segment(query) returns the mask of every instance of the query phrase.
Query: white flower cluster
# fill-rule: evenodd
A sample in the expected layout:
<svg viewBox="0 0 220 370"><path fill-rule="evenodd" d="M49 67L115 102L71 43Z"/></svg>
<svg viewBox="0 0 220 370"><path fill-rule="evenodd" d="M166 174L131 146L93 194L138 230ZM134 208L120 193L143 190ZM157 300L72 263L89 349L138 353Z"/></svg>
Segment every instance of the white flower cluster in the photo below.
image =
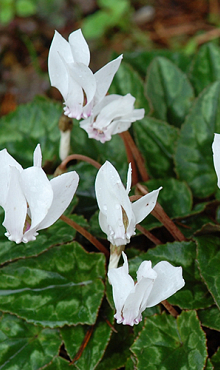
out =
<svg viewBox="0 0 220 370"><path fill-rule="evenodd" d="M129 94L125 96L113 95L106 95L113 78L119 67L123 56L121 56L109 63L94 74L89 67L90 53L88 46L80 29L70 34L68 42L56 31L49 51L49 73L51 84L59 89L64 99L65 104L64 113L71 118L83 119L79 124L88 134L90 138L95 138L103 143L111 139L112 135L126 131L134 121L143 118L145 109L134 109L135 98ZM49 180L41 167L42 157L39 143L34 151L33 166L25 169L4 149L0 153L0 206L4 207L5 215L3 226L7 229L6 235L8 239L17 243L26 243L36 239L39 230L49 227L60 217L70 203L78 186L79 176L75 171L69 172ZM142 262L137 272L137 282L135 283L129 274L127 258L123 251L124 263L122 267L109 269L108 277L113 289L113 294L116 310L115 317L118 323L131 325L138 324L142 318L142 313L145 308L154 306L170 296L183 287L185 283L182 277L182 268L173 266L166 261L160 262L152 268L150 260ZM136 225L144 219L155 207L160 188L151 192L132 203L129 198L129 193L131 185L131 166L129 165L126 190L122 183L119 174L110 162L106 161L104 165L98 171L95 183L95 188L98 205L100 210L99 217L100 226L113 246L117 248L126 245L135 233ZM220 178L219 155L218 136L213 145L215 168Z"/></svg>
<svg viewBox="0 0 220 370"><path fill-rule="evenodd" d="M65 106L64 113L71 118L76 118L77 120L84 119L80 122L80 126L87 132L90 138L93 138L103 143L110 140L112 135L126 131L131 125L131 123L144 117L144 109L134 109L135 98L128 94L125 96L115 95L115 94L107 96L106 95L114 76L118 69L122 60L122 56L120 56L103 67L94 74L89 67L90 59L90 53L88 45L82 34L80 29L73 32L69 35L69 43L56 31L50 48L48 62L48 68L51 85L57 88L63 96Z"/></svg>

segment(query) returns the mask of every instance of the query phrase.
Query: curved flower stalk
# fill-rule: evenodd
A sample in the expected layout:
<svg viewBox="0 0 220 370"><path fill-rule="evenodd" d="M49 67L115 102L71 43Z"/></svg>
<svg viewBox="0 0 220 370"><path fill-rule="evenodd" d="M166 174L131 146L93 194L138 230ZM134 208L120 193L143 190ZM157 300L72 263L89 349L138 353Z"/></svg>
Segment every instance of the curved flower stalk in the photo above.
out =
<svg viewBox="0 0 220 370"><path fill-rule="evenodd" d="M80 127L84 129L88 134L89 138L95 139L103 143L110 140L112 135L123 132L128 130L132 122L142 119L144 117L145 109L134 109L134 105L135 99L132 95L128 94L124 96L113 94L104 97L101 102L94 107L92 114L90 117L80 122Z"/></svg>
<svg viewBox="0 0 220 370"><path fill-rule="evenodd" d="M63 174L49 181L45 173L41 167L42 157L39 143L34 151L33 166L25 169L9 154L6 149L0 151L0 186L1 190L0 197L0 205L5 209L5 218L3 224L7 231L5 234L9 240L14 241L18 244L22 242L26 243L37 238L37 231L51 226L63 213L70 203L78 185L79 177L75 171Z"/></svg>
<svg viewBox="0 0 220 370"><path fill-rule="evenodd" d="M182 267L175 267L166 261L161 261L152 268L152 264L151 261L146 261L142 262L137 271L137 283L135 283L129 273L128 263L126 254L122 251L124 262L122 267L110 269L108 273L108 277L113 289L113 297L116 309L116 313L114 316L116 319L118 324L121 323L132 326L139 323L142 319L142 312L148 307L152 307L174 294L186 284L182 276Z"/></svg>
<svg viewBox="0 0 220 370"><path fill-rule="evenodd" d="M93 107L103 99L107 92L114 76L118 69L122 59L122 55L107 64L94 74L88 66L90 61L90 53L88 45L82 34L81 30L79 29L69 34L69 43L56 31L50 47L48 61L48 69L51 85L57 88L63 96L65 106L64 113L71 118L79 119L83 117L85 118L90 117Z"/></svg>
<svg viewBox="0 0 220 370"><path fill-rule="evenodd" d="M149 193L132 204L128 196L131 185L131 165L129 165L127 180L127 188L125 188L121 181L119 174L110 162L106 161L104 165L98 171L95 183L95 189L98 205L100 210L99 217L99 223L103 232L107 234L107 238L111 243L112 245L119 246L129 243L131 236L135 234L135 226L145 218L153 209L156 204L157 199L160 188Z"/></svg>
<svg viewBox="0 0 220 370"><path fill-rule="evenodd" d="M214 140L212 146L213 154L213 158L214 166L216 173L218 181L217 182L218 187L220 188L220 134L216 134L215 132Z"/></svg>

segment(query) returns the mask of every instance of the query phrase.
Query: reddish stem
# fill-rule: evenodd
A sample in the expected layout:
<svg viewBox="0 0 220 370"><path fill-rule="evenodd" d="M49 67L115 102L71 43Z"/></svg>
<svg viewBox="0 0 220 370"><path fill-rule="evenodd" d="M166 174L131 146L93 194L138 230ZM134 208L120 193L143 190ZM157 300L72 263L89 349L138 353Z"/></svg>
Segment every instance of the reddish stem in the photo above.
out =
<svg viewBox="0 0 220 370"><path fill-rule="evenodd" d="M178 315L178 313L172 305L166 300L162 301L161 303L167 310L172 316L176 318Z"/></svg>
<svg viewBox="0 0 220 370"><path fill-rule="evenodd" d="M136 227L139 231L155 244L155 245L162 244L162 242L156 237L142 226L138 224L137 223Z"/></svg>
<svg viewBox="0 0 220 370"><path fill-rule="evenodd" d="M109 257L109 252L95 237L82 227L75 222L64 215L63 215L59 218L62 220L73 228L77 231L93 244L100 252L104 253L107 258Z"/></svg>
<svg viewBox="0 0 220 370"><path fill-rule="evenodd" d="M145 168L144 160L132 137L129 132L130 131L126 131L120 134L120 135L127 144L130 149L135 160L139 171L142 178L142 181L147 181L149 180L149 176Z"/></svg>
<svg viewBox="0 0 220 370"><path fill-rule="evenodd" d="M166 213L158 202L157 201L156 205L151 213L156 218L162 223L174 238L175 240L180 241L184 241L186 240L184 235L182 233L170 218ZM140 184L137 184L137 187L144 195L148 193L148 192L144 186Z"/></svg>
<svg viewBox="0 0 220 370"><path fill-rule="evenodd" d="M76 361L78 361L87 345L90 339L94 329L94 325L93 325L91 326L90 326L86 333L86 334L80 347L77 353L74 357L72 361L71 361L69 365L73 365Z"/></svg>
<svg viewBox="0 0 220 370"><path fill-rule="evenodd" d="M69 161L74 160L81 160L89 163L95 167L95 168L100 169L101 165L96 161L91 158L90 157L79 154L73 154L71 155L70 155L66 158L62 162L59 166L60 171L61 170L65 170L67 165Z"/></svg>
<svg viewBox="0 0 220 370"><path fill-rule="evenodd" d="M134 159L133 154L127 140L126 139L125 135L122 135L125 133L120 133L120 135L124 143L127 155L128 164L129 163L131 163L132 171L132 185L135 185L138 181L138 175L136 163Z"/></svg>

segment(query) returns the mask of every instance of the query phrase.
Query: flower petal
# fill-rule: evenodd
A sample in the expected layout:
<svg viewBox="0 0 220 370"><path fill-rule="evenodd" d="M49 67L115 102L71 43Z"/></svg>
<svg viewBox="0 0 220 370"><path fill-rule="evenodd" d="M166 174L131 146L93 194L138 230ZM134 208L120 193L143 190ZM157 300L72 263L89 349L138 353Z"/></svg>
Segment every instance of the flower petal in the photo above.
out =
<svg viewBox="0 0 220 370"><path fill-rule="evenodd" d="M25 232L23 240L26 242L30 240L34 240L36 232L38 226L45 217L49 210L52 203L53 197L53 193L51 184L46 175L42 169L38 167L30 167L22 171L21 175L22 187L24 193L28 204L30 213L31 221L31 226L29 230Z"/></svg>
<svg viewBox="0 0 220 370"><path fill-rule="evenodd" d="M97 87L95 96L94 105L95 105L103 99L107 92L113 79L113 78L119 67L123 56L122 55L107 64L94 74L96 81Z"/></svg>
<svg viewBox="0 0 220 370"><path fill-rule="evenodd" d="M49 52L48 59L48 71L50 80L52 86L56 87L61 93L65 100L68 90L68 73L66 69L62 59L60 55L64 58L66 63L72 63L73 59L71 49L69 44L56 30L52 41Z"/></svg>
<svg viewBox="0 0 220 370"><path fill-rule="evenodd" d="M120 245L127 244L129 241L125 233L125 227L123 221L123 215L122 208L125 212L128 220L128 224L130 225L133 219L133 215L130 201L127 193L121 181L120 177L118 173L114 167L110 162L106 161L104 165L100 168L97 174L95 184L95 188L98 205L100 210L106 217L109 230L108 239L112 244L116 245ZM134 230L134 224L133 227Z"/></svg>
<svg viewBox="0 0 220 370"><path fill-rule="evenodd" d="M65 103L77 119L80 119L82 115L82 109L88 107L92 101L93 101L96 89L96 82L94 76L92 72L88 67L81 63L76 63L66 64L64 59L63 61L67 69L69 78L68 85L68 93L65 98ZM75 106L79 106L80 114L79 118L74 112ZM86 97L86 103L83 108L84 100L84 92ZM92 112L88 112L89 115Z"/></svg>
<svg viewBox="0 0 220 370"><path fill-rule="evenodd" d="M10 178L11 174L10 167L14 167L15 168L20 172L24 171L23 170L22 166L8 153L6 149L4 149L0 151L0 161L1 165L0 170L0 190L1 188L0 195L0 207L1 205L5 209L5 205L9 188L10 184Z"/></svg>
<svg viewBox="0 0 220 370"><path fill-rule="evenodd" d="M4 207L5 213L5 218L3 224L7 231L6 235L11 241L15 241L17 243L21 243L23 235L23 230L25 222L27 211L27 204L22 188L20 180L20 173L18 169L14 166L9 168L9 184L8 188L7 197Z"/></svg>
<svg viewBox="0 0 220 370"><path fill-rule="evenodd" d="M42 163L42 156L40 144L38 144L35 149L33 156L33 165L37 167L40 167L41 169Z"/></svg>
<svg viewBox="0 0 220 370"><path fill-rule="evenodd" d="M158 195L160 190L163 188L161 187L149 193L137 200L136 202L132 203L132 208L135 215L136 220L136 224L138 224L140 222L152 211L156 204Z"/></svg>
<svg viewBox="0 0 220 370"><path fill-rule="evenodd" d="M154 280L150 278L142 278L140 282L136 283L133 289L130 293L125 302L123 309L123 319L124 317L123 324L125 325L129 325L134 326L132 325L137 324L141 321L142 317L141 313L142 313L144 309L142 309L142 303L150 294L152 290L154 282Z"/></svg>
<svg viewBox="0 0 220 370"><path fill-rule="evenodd" d="M79 179L78 174L74 171L72 171L53 178L50 182L53 192L53 200L49 210L46 216L38 226L37 230L41 230L50 226L60 217L69 205L74 195L78 185Z"/></svg>
<svg viewBox="0 0 220 370"><path fill-rule="evenodd" d="M126 325L126 324L131 325L138 324L142 318L141 314L146 307L146 302L154 286L155 279L157 278L157 273L152 269L152 265L151 261L145 261L141 263L141 264L137 272L137 282L134 288L126 300L123 310L124 321L123 324Z"/></svg>
<svg viewBox="0 0 220 370"><path fill-rule="evenodd" d="M69 37L69 41L73 57L75 63L82 63L88 66L90 61L90 53L88 45L82 33L81 29L78 29L70 34Z"/></svg>
<svg viewBox="0 0 220 370"><path fill-rule="evenodd" d="M109 125L115 119L122 116L127 112L132 112L134 103L136 99L129 94L125 95L127 96L119 96L104 107L102 109L99 113L94 123L94 127L101 130Z"/></svg>
<svg viewBox="0 0 220 370"><path fill-rule="evenodd" d="M214 140L212 146L213 154L213 158L214 166L216 173L218 181L217 184L220 189L220 134L216 134L215 132Z"/></svg>
<svg viewBox="0 0 220 370"><path fill-rule="evenodd" d="M132 175L132 170L131 163L129 163L129 165L127 175L127 182L126 191L128 195L131 189Z"/></svg>
<svg viewBox="0 0 220 370"><path fill-rule="evenodd" d="M122 253L124 261L124 265L118 268L113 268L108 271L108 275L109 281L112 286L113 290L113 297L116 309L116 310L115 319L116 317L118 323L121 323L123 321L123 317L121 315L122 309L126 300L134 286L134 282L131 276L129 275L128 270L128 264L127 257L123 251Z"/></svg>
<svg viewBox="0 0 220 370"><path fill-rule="evenodd" d="M182 267L176 267L172 266L168 261L162 261L154 266L153 270L157 273L157 277L154 283L154 285L143 310L147 307L151 307L156 305L162 301L168 298L175 293L185 285L185 282L182 276Z"/></svg>

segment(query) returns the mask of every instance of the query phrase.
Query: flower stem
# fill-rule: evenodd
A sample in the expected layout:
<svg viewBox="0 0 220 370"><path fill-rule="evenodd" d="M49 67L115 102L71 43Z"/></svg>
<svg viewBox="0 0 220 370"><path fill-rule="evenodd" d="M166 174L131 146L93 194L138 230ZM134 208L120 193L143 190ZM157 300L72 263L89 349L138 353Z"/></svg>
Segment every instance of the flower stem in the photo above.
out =
<svg viewBox="0 0 220 370"><path fill-rule="evenodd" d="M128 130L124 132L123 132L119 135L123 138L124 144L126 141L128 147L130 147L132 154L135 160L139 171L142 179L142 181L147 181L149 180L149 176L146 170L143 157L142 156L133 139Z"/></svg>
<svg viewBox="0 0 220 370"><path fill-rule="evenodd" d="M161 303L167 310L172 316L176 318L178 315L178 313L172 305L166 300L162 301Z"/></svg>
<svg viewBox="0 0 220 370"><path fill-rule="evenodd" d="M118 263L120 259L122 252L125 248L125 245L117 246L114 245L110 243L110 256L109 260L108 271L113 268L117 268L118 267Z"/></svg>
<svg viewBox="0 0 220 370"><path fill-rule="evenodd" d="M156 237L142 226L138 224L137 223L136 227L139 231L155 244L155 245L162 244L162 242Z"/></svg>
<svg viewBox="0 0 220 370"><path fill-rule="evenodd" d="M155 207L151 213L156 218L162 223L174 238L175 240L180 241L184 241L186 240L184 235L182 233L170 218L166 213L158 202L157 202ZM147 189L142 185L141 184L137 184L137 187L144 195L148 193Z"/></svg>
<svg viewBox="0 0 220 370"><path fill-rule="evenodd" d="M127 140L126 139L125 135L122 135L125 133L121 133L120 135L124 143L126 151L128 163L131 163L132 171L132 186L133 184L135 185L138 181L138 174L135 159L134 159L132 151L130 146Z"/></svg>
<svg viewBox="0 0 220 370"><path fill-rule="evenodd" d="M71 155L70 155L64 160L62 162L58 167L59 169L63 171L66 170L66 167L69 161L74 160L81 160L89 163L95 167L95 168L100 169L101 165L96 161L91 158L90 157L79 154L73 154Z"/></svg>
<svg viewBox="0 0 220 370"><path fill-rule="evenodd" d="M73 228L77 231L93 244L100 252L104 253L107 258L109 257L109 252L95 237L82 227L75 222L64 215L63 215L59 218L62 220Z"/></svg>
<svg viewBox="0 0 220 370"><path fill-rule="evenodd" d="M70 363L69 365L73 365L76 361L78 361L87 345L89 341L94 330L95 325L93 325L89 327L88 331L87 331L82 343L77 353L73 359Z"/></svg>

